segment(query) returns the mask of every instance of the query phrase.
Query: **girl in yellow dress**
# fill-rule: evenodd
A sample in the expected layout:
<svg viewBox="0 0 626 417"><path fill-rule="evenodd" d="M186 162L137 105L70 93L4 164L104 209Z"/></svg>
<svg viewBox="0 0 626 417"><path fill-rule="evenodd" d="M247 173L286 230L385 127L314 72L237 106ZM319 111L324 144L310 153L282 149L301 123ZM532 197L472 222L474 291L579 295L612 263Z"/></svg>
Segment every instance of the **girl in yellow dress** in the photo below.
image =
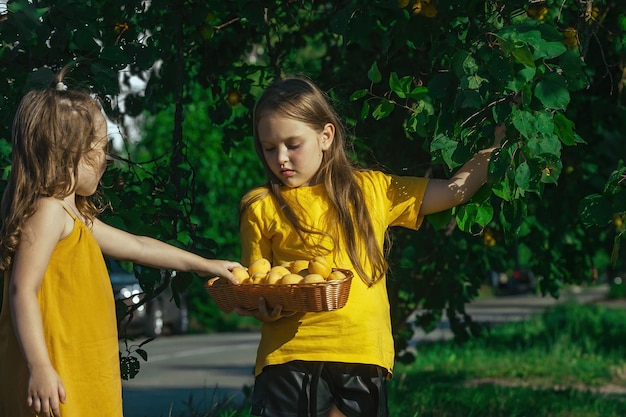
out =
<svg viewBox="0 0 626 417"><path fill-rule="evenodd" d="M63 70L47 89L28 93L21 101L13 123L11 175L1 205L2 225L0 231L0 269L4 271L4 296L0 318L0 417L60 416L65 417L122 417L122 395L114 298L103 256L131 261L157 268L194 272L202 276L221 276L237 282L230 270L240 263L206 259L149 237L133 235L107 225L96 217L102 210L90 198L95 192L106 167L107 125L98 102L89 93L66 88Z"/></svg>

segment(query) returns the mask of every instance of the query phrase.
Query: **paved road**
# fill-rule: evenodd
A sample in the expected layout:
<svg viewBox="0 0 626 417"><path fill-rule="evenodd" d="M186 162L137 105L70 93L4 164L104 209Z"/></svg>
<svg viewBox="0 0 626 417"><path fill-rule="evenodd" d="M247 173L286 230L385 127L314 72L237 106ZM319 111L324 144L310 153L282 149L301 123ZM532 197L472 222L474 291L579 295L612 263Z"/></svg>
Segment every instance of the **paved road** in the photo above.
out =
<svg viewBox="0 0 626 417"><path fill-rule="evenodd" d="M124 410L125 417L175 417L180 415L191 416L191 408L202 411L210 410L213 404L229 401L240 403L244 398L242 387L253 384L253 369L257 346L260 336L257 332L244 333L174 336L161 337L143 346L148 353L148 362L141 361L141 368L139 373L134 379L123 382Z"/></svg>
<svg viewBox="0 0 626 417"><path fill-rule="evenodd" d="M259 336L258 332L161 337L143 346L149 355L147 363L142 361L139 376L123 383L125 417L166 417L193 416L192 408L199 411L201 415L215 404L227 400L238 404L244 397L242 387L253 385L253 368ZM606 285L579 291L575 288L562 294L559 300L531 295L519 295L498 297L475 301L467 306L466 310L477 322L490 323L519 320L553 305L574 299L583 303L592 302L603 298L607 290ZM415 342L450 339L451 335L446 321L442 321L438 329L426 335L418 329L415 335Z"/></svg>

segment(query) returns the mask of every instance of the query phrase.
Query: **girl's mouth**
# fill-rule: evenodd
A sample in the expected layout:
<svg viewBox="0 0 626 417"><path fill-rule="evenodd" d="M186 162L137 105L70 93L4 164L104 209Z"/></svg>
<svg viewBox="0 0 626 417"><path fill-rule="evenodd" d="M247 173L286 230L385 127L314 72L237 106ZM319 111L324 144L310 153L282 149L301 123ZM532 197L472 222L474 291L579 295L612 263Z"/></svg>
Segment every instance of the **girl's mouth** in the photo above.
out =
<svg viewBox="0 0 626 417"><path fill-rule="evenodd" d="M294 175L295 173L295 171L294 170L286 169L281 169L280 172L282 176L289 177Z"/></svg>

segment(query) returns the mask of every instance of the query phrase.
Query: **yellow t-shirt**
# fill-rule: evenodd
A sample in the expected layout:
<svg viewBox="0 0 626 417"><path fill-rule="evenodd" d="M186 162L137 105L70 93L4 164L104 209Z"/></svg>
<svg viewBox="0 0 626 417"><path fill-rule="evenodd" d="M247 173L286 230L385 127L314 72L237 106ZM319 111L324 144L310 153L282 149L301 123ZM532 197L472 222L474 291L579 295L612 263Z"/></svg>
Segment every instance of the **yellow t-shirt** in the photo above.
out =
<svg viewBox="0 0 626 417"><path fill-rule="evenodd" d="M279 207L275 198L268 193L242 213L240 227L240 236L242 244L242 264L249 265L252 261L264 257L276 265L286 261L311 258L317 253L312 253L312 247L319 248L319 253L327 257L335 267L352 270L355 274L352 282L348 301L342 309L328 312L312 313L299 313L262 326L262 336L257 353L255 374L259 374L265 366L284 363L295 360L355 363L380 365L391 373L394 361L394 346L391 329L390 311L385 278L371 286L366 285L356 273L347 253L343 249L342 236L336 236L336 246L332 238L314 233L305 235L308 245L303 241ZM428 179L424 178L394 176L375 171L355 171L355 177L362 191L374 228L378 244L382 247L386 230L391 226L400 226L417 230L423 219L419 214ZM291 207L298 207L297 214L306 226L332 234L338 233L339 228L328 220L331 213L327 193L323 183L309 187L285 188L281 192ZM250 193L260 193L259 188Z"/></svg>

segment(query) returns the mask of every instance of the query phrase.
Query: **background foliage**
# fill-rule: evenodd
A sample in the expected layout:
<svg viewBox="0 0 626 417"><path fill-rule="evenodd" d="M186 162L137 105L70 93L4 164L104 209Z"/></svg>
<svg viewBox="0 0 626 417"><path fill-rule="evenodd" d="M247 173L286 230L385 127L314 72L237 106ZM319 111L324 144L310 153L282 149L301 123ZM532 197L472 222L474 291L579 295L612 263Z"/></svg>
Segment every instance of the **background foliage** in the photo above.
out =
<svg viewBox="0 0 626 417"><path fill-rule="evenodd" d="M461 338L474 328L463 306L475 297L489 270L508 271L520 266L532 268L540 278L540 291L556 296L563 283L595 281L608 268L623 267L622 241L626 203L624 156L626 55L626 4L613 0L481 1L428 0L334 1L290 0L185 1L181 0L11 1L0 19L0 65L4 74L0 90L0 153L3 185L10 169L10 125L17 103L26 90L43 85L65 64L74 63L73 84L88 86L105 99L106 113L119 124L125 141L119 152L128 162L118 163L107 172L105 191L114 208L104 220L134 233L153 235L207 256L238 259L237 202L246 190L264 181L251 144L250 114L256 95L273 79L283 74L305 73L332 95L351 132L353 158L362 165L397 174L445 177L490 142L495 124L507 124L507 137L490 165L491 181L466 205L429 218L419 232L394 231L390 280L390 294L398 351L413 331L404 319L418 307L418 323L428 329L445 313ZM197 321L209 329L230 327L235 317L220 314L202 289L202 281L180 273L172 284L176 291L189 287ZM159 288L159 273L141 278L148 292ZM130 138L131 120L141 125L139 138Z"/></svg>

